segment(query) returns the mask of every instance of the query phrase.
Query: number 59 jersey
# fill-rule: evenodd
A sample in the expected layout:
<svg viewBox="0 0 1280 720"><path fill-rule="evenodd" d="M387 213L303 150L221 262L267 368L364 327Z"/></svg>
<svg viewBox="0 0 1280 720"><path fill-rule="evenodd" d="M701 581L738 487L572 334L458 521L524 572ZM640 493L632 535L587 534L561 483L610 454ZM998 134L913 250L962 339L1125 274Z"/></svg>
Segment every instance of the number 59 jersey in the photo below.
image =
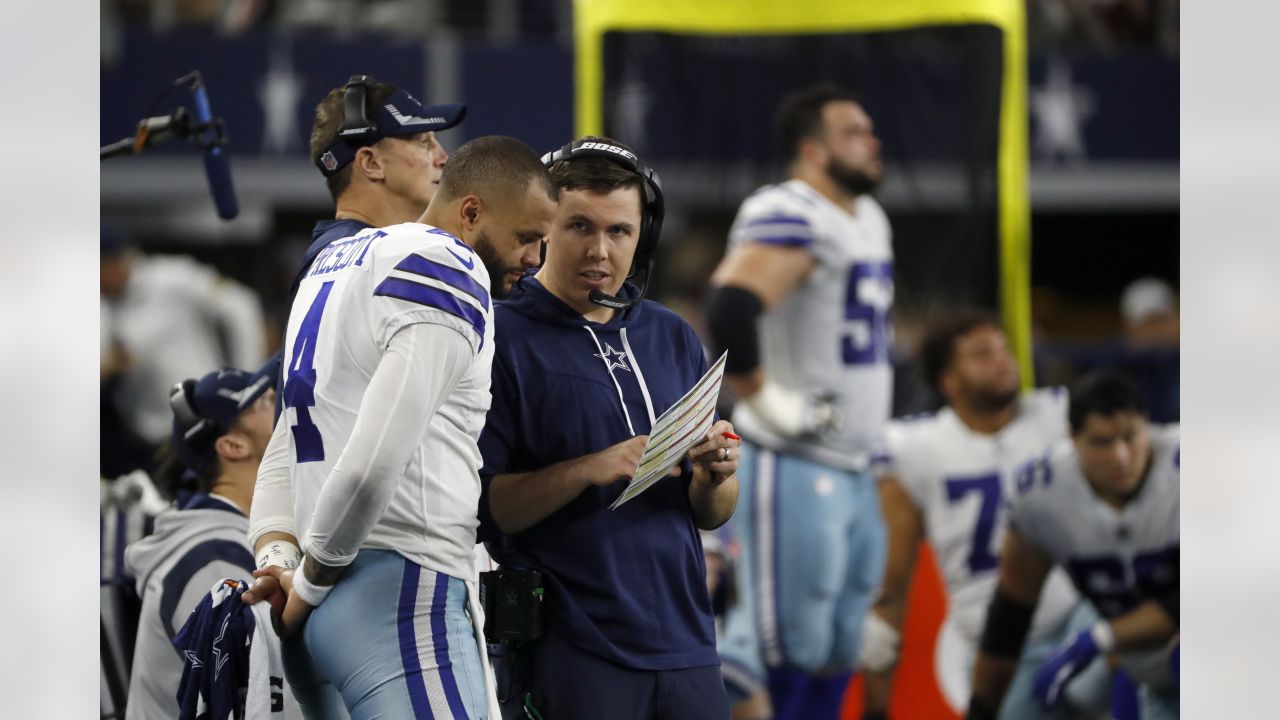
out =
<svg viewBox="0 0 1280 720"><path fill-rule="evenodd" d="M735 409L734 421L749 438L778 452L804 457L834 467L856 471L865 469L873 444L890 416L892 383L888 318L893 296L891 232L888 220L877 201L867 194L857 197L854 215L828 200L800 179L761 188L743 202L730 232L730 248L754 243L807 249L816 260L813 269L797 286L760 319L761 361L766 376L785 388L809 396L825 396L834 399L840 418L839 429L816 438L788 439L777 434L743 403Z"/></svg>
<svg viewBox="0 0 1280 720"><path fill-rule="evenodd" d="M478 473L481 463L477 441L489 408L493 334L488 274L475 252L451 234L418 222L368 230L330 245L315 260L295 296L285 343L284 413L280 419L289 424L295 525L300 540L307 537L321 488L350 439L363 398L383 354L397 331L414 323L432 323L454 329L469 341L475 355L463 378L435 413L400 479L389 508L377 522L361 547L391 549L422 566L460 578L471 578L480 488Z"/></svg>
<svg viewBox="0 0 1280 720"><path fill-rule="evenodd" d="M932 415L889 422L875 461L876 474L896 477L921 514L925 535L935 554L946 585L950 617L961 634L976 646L998 578L999 554L1007 521L1007 506L1016 493L1017 478L1054 443L1067 436L1066 393L1061 389L1044 389L1025 394L1019 400L1018 415L997 434L981 434L969 429L949 407ZM1049 576L1033 621L1032 639L1052 632L1080 600L1063 571L1055 569Z"/></svg>

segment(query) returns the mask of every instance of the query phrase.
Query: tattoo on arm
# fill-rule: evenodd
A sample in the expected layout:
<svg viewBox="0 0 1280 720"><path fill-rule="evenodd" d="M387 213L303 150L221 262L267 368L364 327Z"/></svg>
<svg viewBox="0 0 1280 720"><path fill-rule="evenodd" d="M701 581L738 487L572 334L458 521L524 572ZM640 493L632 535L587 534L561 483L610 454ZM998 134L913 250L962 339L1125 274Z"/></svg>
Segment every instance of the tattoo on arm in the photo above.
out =
<svg viewBox="0 0 1280 720"><path fill-rule="evenodd" d="M329 586L335 584L345 567L333 567L324 565L311 556L307 556L305 560L305 573L307 577L314 585L321 586Z"/></svg>

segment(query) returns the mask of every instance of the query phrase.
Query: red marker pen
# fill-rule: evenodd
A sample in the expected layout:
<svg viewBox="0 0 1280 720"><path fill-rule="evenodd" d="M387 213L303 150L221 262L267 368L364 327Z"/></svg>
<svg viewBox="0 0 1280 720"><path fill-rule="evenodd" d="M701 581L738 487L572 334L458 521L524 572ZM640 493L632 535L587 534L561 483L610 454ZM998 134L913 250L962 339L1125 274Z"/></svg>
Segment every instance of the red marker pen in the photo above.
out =
<svg viewBox="0 0 1280 720"><path fill-rule="evenodd" d="M738 435L731 432L725 432L721 435L726 438L740 441L742 438Z"/></svg>

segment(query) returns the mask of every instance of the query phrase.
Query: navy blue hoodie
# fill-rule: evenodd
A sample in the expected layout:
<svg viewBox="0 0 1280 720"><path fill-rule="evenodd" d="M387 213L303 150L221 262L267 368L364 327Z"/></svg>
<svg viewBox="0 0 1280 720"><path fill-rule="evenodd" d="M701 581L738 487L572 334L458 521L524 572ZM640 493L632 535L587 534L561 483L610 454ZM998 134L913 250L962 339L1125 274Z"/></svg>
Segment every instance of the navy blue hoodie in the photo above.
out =
<svg viewBox="0 0 1280 720"><path fill-rule="evenodd" d="M350 238L373 226L361 221L350 219L341 220L325 220L317 222L313 230L313 241L305 252L298 271L291 285L289 298L291 303L295 296L302 280L310 269L316 258L332 243L337 240Z"/></svg>
<svg viewBox="0 0 1280 720"><path fill-rule="evenodd" d="M652 420L680 399L708 369L699 337L681 317L655 302L642 301L602 324L588 321L529 276L517 285L510 300L496 304L493 403L479 443L483 456L481 509L482 533L494 532L488 501L489 482L494 475L528 472L600 451L638 434L648 434ZM661 670L718 665L711 605L705 586L705 563L688 496L690 469L687 463L680 478L665 478L615 511L607 510L628 484L624 479L605 487L590 486L569 503L531 528L489 543L490 552L499 564L538 569L546 575L548 631L591 653L634 669Z"/></svg>

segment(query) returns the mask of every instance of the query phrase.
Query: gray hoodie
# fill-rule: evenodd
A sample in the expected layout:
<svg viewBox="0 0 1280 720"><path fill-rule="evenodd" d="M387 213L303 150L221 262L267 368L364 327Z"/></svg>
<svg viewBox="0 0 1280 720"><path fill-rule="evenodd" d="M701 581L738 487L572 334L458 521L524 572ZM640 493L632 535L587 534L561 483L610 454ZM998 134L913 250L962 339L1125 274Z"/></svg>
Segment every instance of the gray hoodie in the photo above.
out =
<svg viewBox="0 0 1280 720"><path fill-rule="evenodd" d="M183 658L170 642L191 612L216 581L226 577L250 580L255 563L247 540L248 520L238 508L220 497L200 494L193 497L179 509L165 511L156 517L154 534L128 546L124 557L128 573L137 580L137 592L142 601L127 707L126 719L177 717L179 708L176 696L183 667Z"/></svg>

